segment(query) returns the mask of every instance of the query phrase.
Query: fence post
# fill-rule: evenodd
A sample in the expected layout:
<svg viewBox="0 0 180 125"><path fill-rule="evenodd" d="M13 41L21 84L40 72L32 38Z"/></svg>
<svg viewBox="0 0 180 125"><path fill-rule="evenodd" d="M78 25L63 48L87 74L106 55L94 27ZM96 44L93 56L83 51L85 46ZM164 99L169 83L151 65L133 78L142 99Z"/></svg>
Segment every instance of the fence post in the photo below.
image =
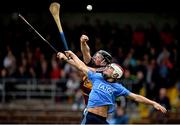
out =
<svg viewBox="0 0 180 125"><path fill-rule="evenodd" d="M6 84L4 78L2 81L2 103L5 103L5 95L6 97L5 84Z"/></svg>

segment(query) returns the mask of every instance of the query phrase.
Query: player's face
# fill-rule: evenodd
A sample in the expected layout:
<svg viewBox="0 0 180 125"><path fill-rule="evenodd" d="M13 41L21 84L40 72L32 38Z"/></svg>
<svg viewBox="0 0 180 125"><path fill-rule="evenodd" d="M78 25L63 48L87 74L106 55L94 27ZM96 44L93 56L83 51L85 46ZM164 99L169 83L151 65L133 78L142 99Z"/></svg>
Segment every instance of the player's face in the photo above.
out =
<svg viewBox="0 0 180 125"><path fill-rule="evenodd" d="M110 78L113 73L114 69L109 65L107 66L106 67L103 72L103 75L107 77L108 78Z"/></svg>
<svg viewBox="0 0 180 125"><path fill-rule="evenodd" d="M96 53L93 57L93 58L95 65L100 66L104 66L102 65L104 60L104 59L102 55L98 53Z"/></svg>

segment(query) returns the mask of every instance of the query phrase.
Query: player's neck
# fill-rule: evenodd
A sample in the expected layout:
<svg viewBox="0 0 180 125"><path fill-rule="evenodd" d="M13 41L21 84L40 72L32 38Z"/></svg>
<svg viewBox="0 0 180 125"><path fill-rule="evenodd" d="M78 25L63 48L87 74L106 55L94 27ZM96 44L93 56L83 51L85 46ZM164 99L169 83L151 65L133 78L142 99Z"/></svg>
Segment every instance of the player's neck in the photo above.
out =
<svg viewBox="0 0 180 125"><path fill-rule="evenodd" d="M107 81L111 83L115 82L115 80L111 78L107 79Z"/></svg>

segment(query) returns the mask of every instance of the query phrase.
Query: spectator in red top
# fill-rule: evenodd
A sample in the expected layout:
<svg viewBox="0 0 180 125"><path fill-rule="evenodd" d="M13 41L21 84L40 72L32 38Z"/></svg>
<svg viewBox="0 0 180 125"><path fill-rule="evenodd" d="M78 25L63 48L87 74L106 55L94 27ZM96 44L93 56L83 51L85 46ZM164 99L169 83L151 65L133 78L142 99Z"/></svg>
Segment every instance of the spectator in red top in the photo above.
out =
<svg viewBox="0 0 180 125"><path fill-rule="evenodd" d="M144 52L146 51L145 44L145 30L143 26L144 25L139 24L136 28L134 32L133 31L132 40L132 45L135 49L136 51L136 55L134 55L138 58L141 58L142 57Z"/></svg>
<svg viewBox="0 0 180 125"><path fill-rule="evenodd" d="M160 35L162 42L162 44L168 46L168 45L172 45L174 40L174 37L172 33L172 30L169 24L168 23L164 25L161 32L160 31Z"/></svg>
<svg viewBox="0 0 180 125"><path fill-rule="evenodd" d="M134 32L133 33L132 43L133 45L138 47L139 46L143 46L145 41L145 36L144 29L142 25L138 25Z"/></svg>
<svg viewBox="0 0 180 125"><path fill-rule="evenodd" d="M51 62L52 70L50 72L50 78L53 79L57 79L61 78L61 70L58 65L56 61L57 60L52 60Z"/></svg>

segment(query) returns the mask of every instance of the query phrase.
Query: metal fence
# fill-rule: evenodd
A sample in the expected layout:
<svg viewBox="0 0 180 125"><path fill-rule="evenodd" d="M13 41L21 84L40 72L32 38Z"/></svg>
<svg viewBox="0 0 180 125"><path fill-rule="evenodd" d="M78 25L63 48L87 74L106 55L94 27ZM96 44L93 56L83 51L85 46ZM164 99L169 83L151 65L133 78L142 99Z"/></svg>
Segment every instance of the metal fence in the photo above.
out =
<svg viewBox="0 0 180 125"><path fill-rule="evenodd" d="M19 99L23 99L29 101L32 99L40 99L38 100L44 99L48 99L49 102L55 103L57 97L62 99L63 98L64 100L68 98L69 95L66 94L66 90L69 88L66 88L66 84L67 80L65 79L54 80L52 79L20 79L12 78L8 78L6 79L0 79L0 101L1 103L5 103L11 101ZM127 81L129 82L123 80L119 82L125 83L124 86L130 90L132 89L132 85L131 81ZM75 93L74 94L75 96Z"/></svg>
<svg viewBox="0 0 180 125"><path fill-rule="evenodd" d="M66 96L62 89L63 89L63 86L65 86L66 80L62 79L58 80L46 79L0 79L0 91L1 103L5 103L7 101L15 99L24 99L29 100L34 98L38 98L40 99L44 98L48 99L53 102L55 102L55 97L58 96Z"/></svg>

